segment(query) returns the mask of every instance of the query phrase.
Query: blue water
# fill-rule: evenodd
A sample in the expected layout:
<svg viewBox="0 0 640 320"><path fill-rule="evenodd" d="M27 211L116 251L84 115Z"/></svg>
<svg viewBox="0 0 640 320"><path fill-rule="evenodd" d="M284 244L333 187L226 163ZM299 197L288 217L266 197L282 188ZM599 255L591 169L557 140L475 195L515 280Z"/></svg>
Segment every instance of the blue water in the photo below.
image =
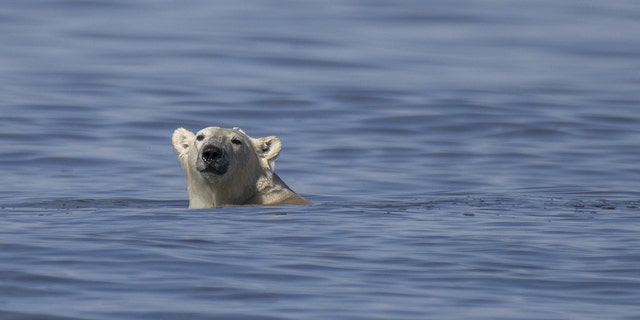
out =
<svg viewBox="0 0 640 320"><path fill-rule="evenodd" d="M640 6L634 1L363 1L359 0L321 1L29 1L7 0L0 7L0 319L580 319L640 319L640 36ZM184 127L193 131L211 125L241 128L253 136L279 135L284 145L275 169L289 186L315 203L311 206L238 207L189 211L184 175L169 141L174 128Z"/></svg>

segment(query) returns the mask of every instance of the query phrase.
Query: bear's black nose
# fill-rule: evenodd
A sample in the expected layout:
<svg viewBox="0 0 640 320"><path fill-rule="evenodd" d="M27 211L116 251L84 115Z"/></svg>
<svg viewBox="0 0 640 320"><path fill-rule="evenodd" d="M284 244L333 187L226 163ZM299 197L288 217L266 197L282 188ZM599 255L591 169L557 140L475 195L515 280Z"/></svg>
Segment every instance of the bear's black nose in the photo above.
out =
<svg viewBox="0 0 640 320"><path fill-rule="evenodd" d="M213 146L208 146L203 150L202 155L202 160L206 163L211 163L216 161L220 159L223 155L223 150L217 147Z"/></svg>

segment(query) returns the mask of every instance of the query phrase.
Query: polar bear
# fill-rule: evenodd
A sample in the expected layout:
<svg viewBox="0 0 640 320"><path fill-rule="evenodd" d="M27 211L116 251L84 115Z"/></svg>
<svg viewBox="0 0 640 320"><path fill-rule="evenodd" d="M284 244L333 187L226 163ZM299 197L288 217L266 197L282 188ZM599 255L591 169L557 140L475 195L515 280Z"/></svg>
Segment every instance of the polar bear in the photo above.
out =
<svg viewBox="0 0 640 320"><path fill-rule="evenodd" d="M312 203L297 194L286 185L274 171L274 162L281 149L281 142L276 136L271 136L254 139L238 128L207 127L194 134L183 128L179 128L174 131L172 138L174 149L186 174L189 197L189 208L193 209L237 205L308 204Z"/></svg>

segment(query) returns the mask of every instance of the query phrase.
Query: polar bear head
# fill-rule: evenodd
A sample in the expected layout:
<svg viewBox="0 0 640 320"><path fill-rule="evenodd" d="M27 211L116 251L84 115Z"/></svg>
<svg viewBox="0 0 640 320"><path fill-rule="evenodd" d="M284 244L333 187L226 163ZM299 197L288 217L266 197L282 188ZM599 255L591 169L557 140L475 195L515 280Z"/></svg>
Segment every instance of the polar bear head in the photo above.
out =
<svg viewBox="0 0 640 320"><path fill-rule="evenodd" d="M183 128L176 129L172 138L174 149L186 174L191 208L200 208L224 205L247 203L267 186L272 184L274 179L274 161L281 151L281 142L276 136L271 136L254 139L238 128L231 128L209 127L193 133Z"/></svg>

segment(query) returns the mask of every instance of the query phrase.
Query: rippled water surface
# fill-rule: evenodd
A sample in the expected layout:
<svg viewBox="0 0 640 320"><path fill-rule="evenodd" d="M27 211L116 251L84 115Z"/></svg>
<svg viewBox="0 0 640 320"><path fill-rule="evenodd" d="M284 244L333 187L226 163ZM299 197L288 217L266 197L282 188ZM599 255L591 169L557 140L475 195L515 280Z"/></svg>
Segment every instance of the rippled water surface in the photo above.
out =
<svg viewBox="0 0 640 320"><path fill-rule="evenodd" d="M640 44L640 6L632 1L320 1L21 1L0 2L0 176L0 319L617 319L640 319ZM189 211L184 177L169 140L174 128L184 127L194 131L210 125L242 128L252 136L278 135L284 144L276 170L289 186L315 203L310 206L237 207Z"/></svg>

